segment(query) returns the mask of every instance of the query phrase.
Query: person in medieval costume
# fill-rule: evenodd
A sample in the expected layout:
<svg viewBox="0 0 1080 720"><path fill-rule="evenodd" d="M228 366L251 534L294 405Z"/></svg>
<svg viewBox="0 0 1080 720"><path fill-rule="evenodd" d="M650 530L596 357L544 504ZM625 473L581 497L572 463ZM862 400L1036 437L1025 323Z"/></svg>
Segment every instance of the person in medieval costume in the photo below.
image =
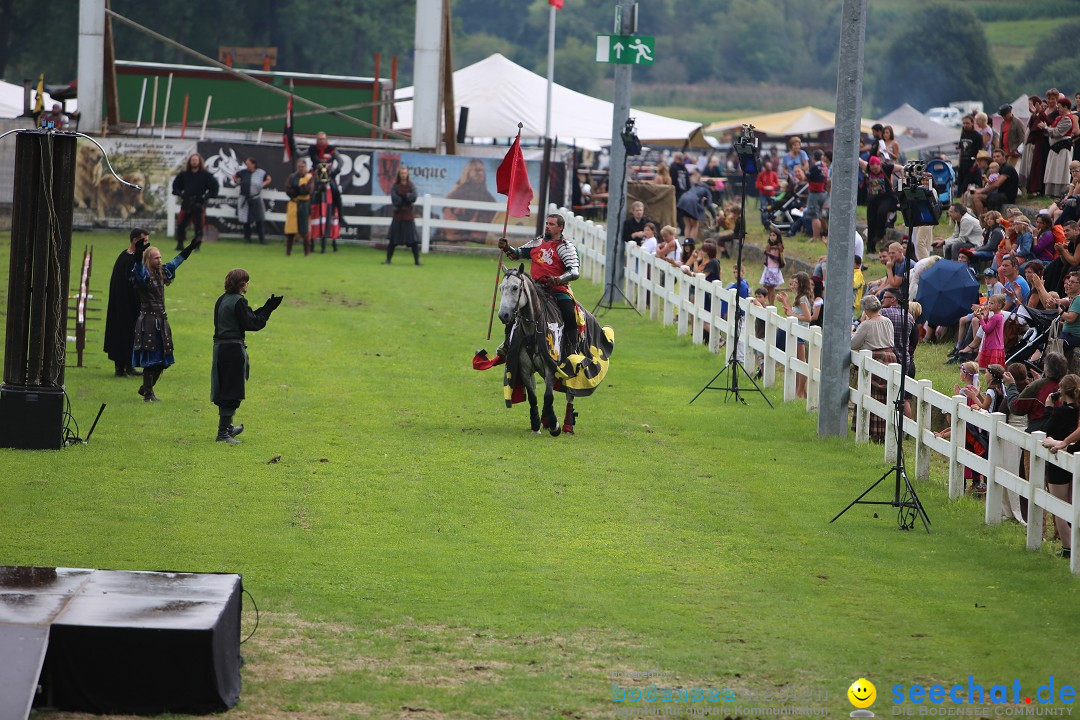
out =
<svg viewBox="0 0 1080 720"><path fill-rule="evenodd" d="M186 241L187 224L191 223L194 228L194 244L201 242L206 223L205 206L208 201L218 195L219 184L212 174L205 169L205 164L201 155L194 152L188 159L183 169L176 177L172 185L172 194L180 198L180 211L178 215L176 229L177 251L181 251Z"/></svg>
<svg viewBox="0 0 1080 720"><path fill-rule="evenodd" d="M578 330L574 296L568 284L580 277L579 261L575 245L563 236L566 221L561 214L553 214L546 217L545 234L517 248L512 248L504 237L499 239L499 248L511 259L530 258L530 275L537 284L547 289L557 304L563 324L560 348L560 359L566 359L576 351Z"/></svg>
<svg viewBox="0 0 1080 720"><path fill-rule="evenodd" d="M265 327L272 313L282 303L283 297L272 294L265 304L257 310L252 311L245 297L250 279L249 272L238 267L227 274L224 283L224 293L216 302L214 312L214 339L211 379L211 401L219 408L219 422L216 441L237 444L236 436L243 432L245 426L232 424L233 417L240 404L245 398L245 384L249 374L249 365L245 341L245 333L261 330Z"/></svg>
<svg viewBox="0 0 1080 720"><path fill-rule="evenodd" d="M311 206L311 237L321 239L321 252L325 254L327 238L331 240L333 251L337 251L337 240L340 236L340 227L344 220L340 189L336 180L341 168L338 152L335 146L329 144L326 132L319 132L316 137L316 144L309 147L308 153L314 178Z"/></svg>
<svg viewBox="0 0 1080 720"><path fill-rule="evenodd" d="M272 178L266 171L258 167L255 158L249 156L245 161L245 167L231 177L239 189L239 199L237 207L237 220L243 225L244 241L250 244L252 224L255 226L260 244L266 244L264 228L265 210L261 195L263 189L271 184Z"/></svg>
<svg viewBox="0 0 1080 720"><path fill-rule="evenodd" d="M136 228L130 231L130 242L128 248L121 252L114 264L110 281L107 313L104 337L104 349L110 359L114 364L116 377L142 375L132 365L132 350L134 342L134 327L140 311L140 303L138 294L131 281L131 273L134 266L140 259L148 243L149 232L141 228Z"/></svg>
<svg viewBox="0 0 1080 720"><path fill-rule="evenodd" d="M398 168L396 180L390 191L391 202L393 207L393 213L388 238L387 256L384 264L391 264L396 245L406 245L411 247L415 265L422 265L419 258L420 246L415 225L414 204L417 198L417 191L409 176L409 169L403 165Z"/></svg>
<svg viewBox="0 0 1080 720"><path fill-rule="evenodd" d="M172 283L177 269L202 242L196 238L170 262L163 265L160 250L153 246L148 246L132 269L132 280L137 290L140 302L140 312L135 324L131 366L143 368L143 382L138 392L147 403L160 401L153 390L162 373L175 362L173 355L173 341L165 306L165 287Z"/></svg>
<svg viewBox="0 0 1080 720"><path fill-rule="evenodd" d="M306 159L301 158L296 161L296 172L290 175L286 180L285 191L289 199L286 210L286 217L284 229L286 237L286 255L291 255L294 240L298 234L303 244L305 257L311 253L312 243L310 232L310 208L311 190L313 175L308 171Z"/></svg>

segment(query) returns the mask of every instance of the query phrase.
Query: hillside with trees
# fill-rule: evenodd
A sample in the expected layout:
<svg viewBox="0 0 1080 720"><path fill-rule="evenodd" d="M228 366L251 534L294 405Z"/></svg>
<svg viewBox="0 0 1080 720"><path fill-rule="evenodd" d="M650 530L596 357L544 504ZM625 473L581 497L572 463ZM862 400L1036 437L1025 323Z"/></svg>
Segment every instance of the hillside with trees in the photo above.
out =
<svg viewBox="0 0 1080 720"><path fill-rule="evenodd" d="M1080 3L1064 0L1010 2L1006 0L870 0L866 50L865 101L868 112L886 111L906 101L921 109L959 99L981 100L991 107L1020 93L1056 85L1068 91L1080 89L1080 47L1072 40L1080 29ZM810 102L831 107L835 86L841 0L645 0L640 4L639 33L656 36L657 63L634 71L634 98L640 104L697 108L707 113L725 110L776 110ZM347 0L315 6L295 0L239 0L231 4L197 0L184 3L152 3L112 0L114 10L215 58L219 45L278 47L278 70L355 75L373 75L375 53L399 57L399 84L411 84L415 4L407 0ZM548 0L452 0L455 67L461 67L498 52L541 74L546 72ZM49 83L64 83L76 78L77 12L56 13L54 7L26 0L0 0L0 77L16 83L44 72ZM614 3L591 0L567 0L558 14L556 81L577 90L602 95L607 93L611 68L593 62L594 36L612 30ZM120 24L114 25L118 59L190 63L195 60Z"/></svg>

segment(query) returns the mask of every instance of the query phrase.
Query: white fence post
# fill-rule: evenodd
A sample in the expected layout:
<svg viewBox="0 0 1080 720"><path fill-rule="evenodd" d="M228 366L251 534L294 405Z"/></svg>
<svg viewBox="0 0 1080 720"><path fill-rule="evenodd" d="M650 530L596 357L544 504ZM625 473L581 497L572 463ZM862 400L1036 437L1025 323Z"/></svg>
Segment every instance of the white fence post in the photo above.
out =
<svg viewBox="0 0 1080 720"><path fill-rule="evenodd" d="M915 381L914 400L916 404L916 432L914 448L915 456L915 476L918 481L925 481L929 479L930 469L931 452L925 441L925 434L932 432L931 420L932 416L931 406L926 397L927 393L932 390L932 381L925 379Z"/></svg>
<svg viewBox="0 0 1080 720"><path fill-rule="evenodd" d="M792 365L792 361L797 361L797 354L798 340L792 330L798 326L797 321L791 317L783 318L785 334L785 351L782 357L784 370L783 385L783 397L785 402L790 402L796 399L796 383L797 373Z"/></svg>
<svg viewBox="0 0 1080 720"><path fill-rule="evenodd" d="M671 282L675 283L675 288L677 300L677 335L680 337L687 334L692 308L690 298L690 291L691 283L689 277L680 277L681 273L673 273L670 277Z"/></svg>
<svg viewBox="0 0 1080 720"><path fill-rule="evenodd" d="M1027 492L1028 508L1028 523L1026 537L1026 546L1029 551L1036 551L1041 548L1044 529L1044 510L1036 504L1036 495L1039 490L1045 490L1045 478L1046 464L1041 450L1042 442L1047 436L1042 430L1031 433L1036 449L1029 452L1030 463Z"/></svg>
<svg viewBox="0 0 1080 720"><path fill-rule="evenodd" d="M169 238L174 238L176 234L176 216L177 210L176 201L176 197L170 193L167 198L167 227L166 231Z"/></svg>
<svg viewBox="0 0 1080 720"><path fill-rule="evenodd" d="M898 433L903 442L903 428L896 426L896 406L893 404L900 389L900 374L905 370L897 363L891 363L885 370L889 375L885 382L885 463L896 463L896 440Z"/></svg>
<svg viewBox="0 0 1080 720"><path fill-rule="evenodd" d="M867 364L873 358L869 350L862 350L857 354L856 367L857 371L856 406L856 426L855 439L856 443L861 444L869 442L869 412L865 405L865 399L870 397L870 374Z"/></svg>
<svg viewBox="0 0 1080 720"><path fill-rule="evenodd" d="M959 407L966 407L966 398L957 394L953 399L953 410L950 420L950 443L948 489L950 499L954 500L962 496L964 484L964 467L958 458L958 449L965 447L965 439L966 423L959 418Z"/></svg>
<svg viewBox="0 0 1080 720"><path fill-rule="evenodd" d="M999 424L1004 424L1007 418L1005 414L996 411L990 415L993 420L988 437L988 447L987 458L989 467L986 479L985 514L985 523L991 525L1001 524L1002 514L1002 492L997 483L997 469L1000 464L1003 450L1002 441L998 433Z"/></svg>
<svg viewBox="0 0 1080 720"><path fill-rule="evenodd" d="M420 208L421 234L421 249L422 253L428 253L430 248L431 231L430 210L432 198L430 194L424 194L421 199Z"/></svg>
<svg viewBox="0 0 1080 720"><path fill-rule="evenodd" d="M776 361L775 357L778 352L776 345L777 325L779 320L779 316L774 307L770 306L767 310L765 321L765 331L763 361L763 375L762 380L765 387L770 388L775 385Z"/></svg>
<svg viewBox="0 0 1080 720"><path fill-rule="evenodd" d="M807 374L807 387L806 408L807 412L812 412L817 410L819 402L820 386L820 369L822 338L821 329L815 326L811 330L811 334L806 344L807 354L807 360L809 367Z"/></svg>

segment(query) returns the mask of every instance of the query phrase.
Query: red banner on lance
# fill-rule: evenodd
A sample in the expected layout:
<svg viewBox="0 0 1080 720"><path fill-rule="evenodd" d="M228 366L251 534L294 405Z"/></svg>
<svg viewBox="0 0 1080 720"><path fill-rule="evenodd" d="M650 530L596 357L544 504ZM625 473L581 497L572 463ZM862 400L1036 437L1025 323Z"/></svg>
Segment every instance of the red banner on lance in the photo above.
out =
<svg viewBox="0 0 1080 720"><path fill-rule="evenodd" d="M507 214L511 217L528 217L530 213L529 207L534 194L529 181L526 166L520 146L520 136L518 136L504 158L497 171L496 176L497 192L507 196Z"/></svg>

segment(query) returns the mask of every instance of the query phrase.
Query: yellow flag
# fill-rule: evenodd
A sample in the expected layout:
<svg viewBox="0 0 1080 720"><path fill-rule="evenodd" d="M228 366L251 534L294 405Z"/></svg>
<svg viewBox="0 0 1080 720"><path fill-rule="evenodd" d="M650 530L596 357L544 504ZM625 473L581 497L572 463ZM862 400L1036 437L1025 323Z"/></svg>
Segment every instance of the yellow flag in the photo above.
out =
<svg viewBox="0 0 1080 720"><path fill-rule="evenodd" d="M39 80L37 88L37 96L34 107L34 114L37 115L41 114L44 110L44 75L43 73L39 76Z"/></svg>

